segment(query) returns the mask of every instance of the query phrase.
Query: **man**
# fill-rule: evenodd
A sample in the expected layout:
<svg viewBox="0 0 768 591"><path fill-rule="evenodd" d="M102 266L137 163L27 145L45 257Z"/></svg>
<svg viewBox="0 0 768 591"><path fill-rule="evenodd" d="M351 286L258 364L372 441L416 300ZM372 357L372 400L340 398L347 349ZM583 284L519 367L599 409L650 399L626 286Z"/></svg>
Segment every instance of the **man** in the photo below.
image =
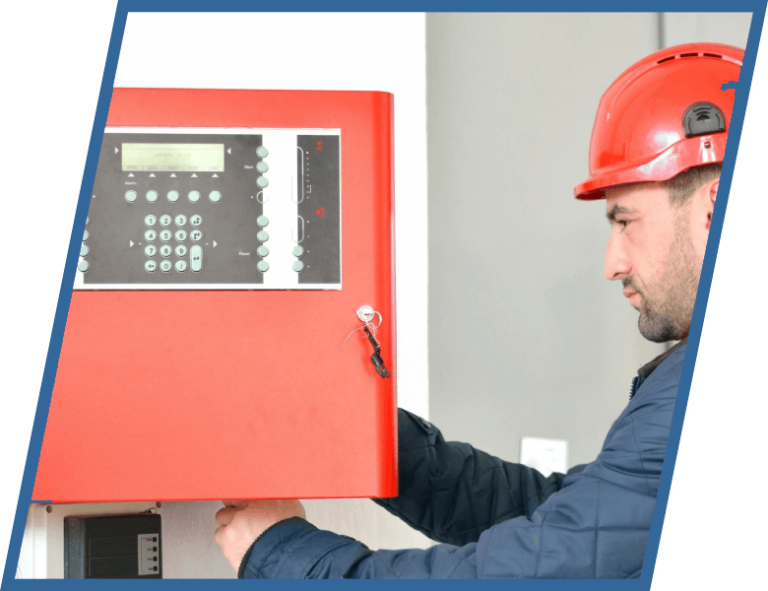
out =
<svg viewBox="0 0 768 591"><path fill-rule="evenodd" d="M312 527L298 501L233 502L217 513L216 540L241 578L521 578L635 578L641 575L710 224L715 203L734 93L720 87L738 78L743 52L733 47L711 44L692 44L659 51L632 66L613 83L600 102L590 149L590 179L575 189L577 199L605 199L611 230L605 262L605 278L622 283L628 302L639 311L640 334L654 342L681 341L639 371L632 384L629 404L613 425L595 462L546 478L531 468L502 461L465 444L445 442L437 428L402 409L399 414L400 497L375 501L440 544L426 550L371 551L360 542Z"/></svg>

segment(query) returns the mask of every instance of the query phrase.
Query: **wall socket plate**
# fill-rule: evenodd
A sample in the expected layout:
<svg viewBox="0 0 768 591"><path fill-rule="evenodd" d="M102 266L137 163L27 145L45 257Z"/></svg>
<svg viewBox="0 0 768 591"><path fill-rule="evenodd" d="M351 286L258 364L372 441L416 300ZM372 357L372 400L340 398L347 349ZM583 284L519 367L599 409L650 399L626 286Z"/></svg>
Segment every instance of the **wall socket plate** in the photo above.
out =
<svg viewBox="0 0 768 591"><path fill-rule="evenodd" d="M568 443L566 440L554 439L548 439L532 437L522 437L521 442L521 447L520 462L525 465L541 472L545 476L549 476L552 472L566 473L568 468Z"/></svg>

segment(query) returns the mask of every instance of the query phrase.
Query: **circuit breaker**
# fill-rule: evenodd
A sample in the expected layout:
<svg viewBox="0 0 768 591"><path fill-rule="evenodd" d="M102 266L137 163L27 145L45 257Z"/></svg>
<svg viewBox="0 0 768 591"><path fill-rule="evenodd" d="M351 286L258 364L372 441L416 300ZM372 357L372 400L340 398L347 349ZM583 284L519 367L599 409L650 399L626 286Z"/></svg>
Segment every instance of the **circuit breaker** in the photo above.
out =
<svg viewBox="0 0 768 591"><path fill-rule="evenodd" d="M162 540L160 515L146 513L133 515L105 515L72 516L64 518L64 578L162 578Z"/></svg>

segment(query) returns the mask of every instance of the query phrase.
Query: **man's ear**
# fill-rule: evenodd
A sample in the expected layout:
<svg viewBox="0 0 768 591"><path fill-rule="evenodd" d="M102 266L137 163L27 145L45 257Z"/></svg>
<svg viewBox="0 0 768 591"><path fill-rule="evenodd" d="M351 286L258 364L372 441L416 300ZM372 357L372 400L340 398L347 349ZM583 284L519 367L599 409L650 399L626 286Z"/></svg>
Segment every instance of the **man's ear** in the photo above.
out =
<svg viewBox="0 0 768 591"><path fill-rule="evenodd" d="M710 229L713 212L717 194L719 187L719 177L708 182L703 189L704 189L705 208L706 220L706 230Z"/></svg>

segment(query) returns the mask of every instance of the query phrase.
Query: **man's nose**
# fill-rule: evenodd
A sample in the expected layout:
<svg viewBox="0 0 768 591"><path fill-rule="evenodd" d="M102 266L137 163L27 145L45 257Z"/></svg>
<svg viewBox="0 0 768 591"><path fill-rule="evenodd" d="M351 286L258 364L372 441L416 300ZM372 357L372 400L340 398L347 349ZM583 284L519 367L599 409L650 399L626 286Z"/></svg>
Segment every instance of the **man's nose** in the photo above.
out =
<svg viewBox="0 0 768 591"><path fill-rule="evenodd" d="M612 233L607 247L604 270L605 277L609 280L620 280L629 275L631 271L631 264L625 250L623 249L620 238L616 233Z"/></svg>

